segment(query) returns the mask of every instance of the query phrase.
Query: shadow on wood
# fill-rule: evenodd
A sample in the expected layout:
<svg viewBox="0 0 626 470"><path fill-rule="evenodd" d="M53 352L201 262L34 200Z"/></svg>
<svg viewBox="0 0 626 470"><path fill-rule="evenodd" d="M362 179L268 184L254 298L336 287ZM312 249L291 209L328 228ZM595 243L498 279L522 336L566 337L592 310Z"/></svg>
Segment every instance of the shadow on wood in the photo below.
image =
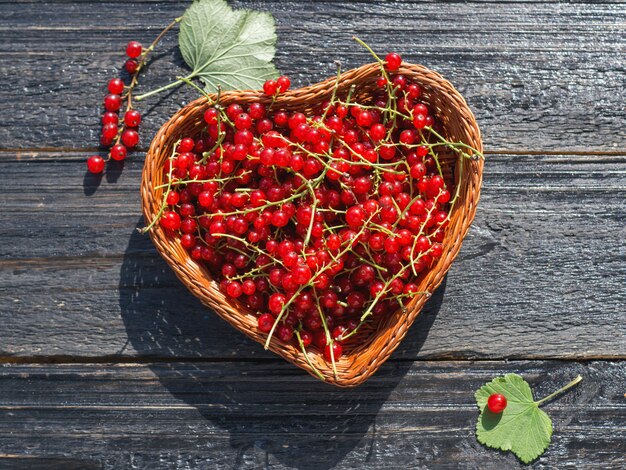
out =
<svg viewBox="0 0 626 470"><path fill-rule="evenodd" d="M203 373L196 373L193 365L167 362L168 374L164 376L162 363L152 369L162 383L175 397L196 408L208 422L209 427L228 431L230 445L242 459L248 449L253 446L263 450L268 460L278 459L285 465L305 469L330 469L357 445L373 445L376 437L376 415L414 362L391 358L372 379L355 389L341 389L322 383L268 352L227 325L191 295L177 279L164 261L153 256L145 257L145 236L133 230L122 264L119 286L121 312L131 346L143 356L158 358L160 351L202 363ZM445 289L445 280L411 328L421 331L412 344L401 344L400 349L414 357L422 346L441 304ZM240 375L231 373L225 378L217 365L215 374L206 374L207 364L212 361L241 363ZM270 364L272 375L256 374L255 368L266 370ZM174 369L177 380L173 380L170 368Z"/></svg>
<svg viewBox="0 0 626 470"><path fill-rule="evenodd" d="M85 169L85 173L83 181L83 189L85 196L90 196L94 195L101 183L103 178L103 173L98 174L94 174L86 170Z"/></svg>

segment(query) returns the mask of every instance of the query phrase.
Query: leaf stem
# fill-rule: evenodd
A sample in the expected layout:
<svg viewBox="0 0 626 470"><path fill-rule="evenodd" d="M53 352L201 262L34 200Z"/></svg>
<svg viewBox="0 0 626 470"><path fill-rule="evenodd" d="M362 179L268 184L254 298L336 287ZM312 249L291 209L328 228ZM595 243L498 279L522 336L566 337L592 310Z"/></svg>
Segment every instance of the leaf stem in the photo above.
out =
<svg viewBox="0 0 626 470"><path fill-rule="evenodd" d="M209 104L213 104L209 94L194 83L188 78L187 77L177 76L176 79L181 80L186 84L191 87L195 89L206 98L209 103Z"/></svg>
<svg viewBox="0 0 626 470"><path fill-rule="evenodd" d="M191 74L186 77L184 77L168 84L159 88L155 89L143 94L134 97L135 101L141 101L149 97L169 89L179 86L185 82L185 80L189 80L195 76Z"/></svg>
<svg viewBox="0 0 626 470"><path fill-rule="evenodd" d="M551 394L544 398L534 403L539 406L555 397L556 396L566 391L581 382L584 378L579 374L575 379L570 382L563 387Z"/></svg>

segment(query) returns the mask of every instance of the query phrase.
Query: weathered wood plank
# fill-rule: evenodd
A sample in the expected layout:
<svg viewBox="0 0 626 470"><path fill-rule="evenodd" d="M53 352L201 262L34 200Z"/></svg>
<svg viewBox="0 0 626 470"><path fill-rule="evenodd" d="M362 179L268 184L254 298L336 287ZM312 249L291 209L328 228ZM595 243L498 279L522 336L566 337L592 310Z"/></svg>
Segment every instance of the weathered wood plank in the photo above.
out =
<svg viewBox="0 0 626 470"><path fill-rule="evenodd" d="M370 381L355 390L339 390L322 384L280 361L244 363L164 363L144 365L15 365L0 367L0 445L6 457L0 456L0 466L16 458L54 463L60 459L76 461L95 468L277 468L322 469L367 468L522 468L514 456L483 448L475 441L474 428L478 413L473 400L474 390L497 374L518 371L536 387L536 396L544 396L579 373L586 378L576 389L545 407L554 421L555 433L550 449L533 465L537 468L617 468L623 464L626 451L626 406L623 398L626 363L508 362L404 362L385 365Z"/></svg>
<svg viewBox="0 0 626 470"><path fill-rule="evenodd" d="M623 4L561 4L557 10L554 5L539 3L526 4L474 3L470 8L464 3L413 3L272 1L263 3L233 2L238 6L251 6L272 11L277 18L279 41L276 64L293 78L294 85L304 85L332 75L332 61L339 58L346 67L353 67L371 59L349 39L357 33L379 50L396 49L409 60L423 63L446 75L468 99L484 132L487 147L514 150L549 150L609 151L624 150L626 139L624 120L625 77L622 58L626 50ZM161 25L182 12L187 2L165 2L147 6L122 3L27 3L4 7L5 13L0 19L0 68L5 72L5 89L0 96L0 102L11 108L0 127L0 145L5 148L92 147L98 140L99 102L107 79L122 62L121 51L127 40L136 38L148 43ZM144 79L149 88L167 82L167 78L183 72L173 36L165 40L160 61L153 65ZM144 145L166 117L195 94L182 90L164 102L150 101L145 121ZM15 102L16 89L22 98Z"/></svg>
<svg viewBox="0 0 626 470"><path fill-rule="evenodd" d="M400 358L551 358L626 357L626 325L624 321L626 266L622 241L626 233L626 156L598 157L550 155L488 155L484 188L477 217L460 255L450 271L445 288L418 321L395 357ZM140 219L138 184L141 160L130 160L114 185L104 178L92 197L83 195L83 154L73 153L69 161L55 153L15 154L5 152L0 159L0 206L7 221L0 229L0 319L4 328L0 340L0 355L17 357L70 356L96 357L125 356L224 358L272 357L207 311L180 284L155 251L148 238L134 231ZM32 175L47 175L34 181Z"/></svg>

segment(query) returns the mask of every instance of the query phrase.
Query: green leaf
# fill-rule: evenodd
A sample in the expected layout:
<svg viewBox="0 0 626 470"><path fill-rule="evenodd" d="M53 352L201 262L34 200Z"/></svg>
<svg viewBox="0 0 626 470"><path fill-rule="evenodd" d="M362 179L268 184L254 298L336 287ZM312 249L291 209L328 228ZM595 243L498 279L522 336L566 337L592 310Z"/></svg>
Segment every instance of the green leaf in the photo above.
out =
<svg viewBox="0 0 626 470"><path fill-rule="evenodd" d="M502 377L498 377L481 387L475 394L476 401L481 412L478 419L476 431L478 441L487 446L505 451L510 450L524 463L529 463L541 455L550 443L552 432L552 424L548 415L543 411L539 409L539 402L535 402L529 384L520 376L516 374L508 374ZM495 393L505 395L508 404L501 414L493 414L487 407L487 401L490 395Z"/></svg>
<svg viewBox="0 0 626 470"><path fill-rule="evenodd" d="M180 24L179 45L183 58L192 70L188 78L198 77L204 84L207 92L217 91L218 84L223 90L246 89L260 89L266 80L278 77L278 71L271 62L275 53L276 36L274 20L271 14L248 10L232 10L224 0L197 0L186 11Z"/></svg>

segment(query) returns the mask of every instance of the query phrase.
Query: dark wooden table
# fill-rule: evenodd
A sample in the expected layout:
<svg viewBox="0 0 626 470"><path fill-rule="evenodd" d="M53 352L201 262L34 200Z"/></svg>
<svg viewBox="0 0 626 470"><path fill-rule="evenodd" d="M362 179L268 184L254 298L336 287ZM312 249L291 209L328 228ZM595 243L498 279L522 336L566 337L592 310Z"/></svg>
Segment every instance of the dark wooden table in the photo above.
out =
<svg viewBox="0 0 626 470"><path fill-rule="evenodd" d="M555 434L549 450L533 465L538 468L626 468L626 71L626 5L622 2L456 2L240 1L233 4L272 11L276 17L279 39L276 64L300 86L331 76L334 59L351 68L371 59L349 39L356 33L379 51L395 50L446 75L466 97L483 131L487 151L483 195L475 222L449 275L391 360L366 385L346 391L322 384L252 343L218 319L183 288L146 238L134 230L140 225L139 184L144 154L139 153L100 180L86 177L84 159L95 151L104 85L122 63L124 44L133 38L148 43L163 25L183 12L187 2L1 1L0 6L0 320L0 468L228 468L367 469L390 468L515 468L522 465L511 455L482 448L473 437L477 413L472 394L481 384L504 372L522 373L543 396L580 373L586 379L575 390L545 407L554 420ZM168 36L144 79L150 89L182 70L174 35ZM195 95L182 90L146 103L144 136L151 136L173 111Z"/></svg>

